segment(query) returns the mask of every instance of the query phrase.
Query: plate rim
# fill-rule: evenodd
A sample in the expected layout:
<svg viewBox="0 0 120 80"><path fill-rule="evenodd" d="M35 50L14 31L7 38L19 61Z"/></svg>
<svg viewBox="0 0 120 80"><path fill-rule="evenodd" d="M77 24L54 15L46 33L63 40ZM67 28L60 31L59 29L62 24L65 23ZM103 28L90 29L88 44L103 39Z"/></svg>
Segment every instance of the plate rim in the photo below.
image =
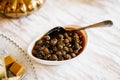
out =
<svg viewBox="0 0 120 80"><path fill-rule="evenodd" d="M25 58L29 65L30 63L32 70L35 75L34 78L35 76L35 80L39 80L38 79L34 65L32 62L32 61L28 55L27 52L24 51L16 42L5 35L4 34L0 34L0 37L6 40L11 43L11 44L15 46L15 48L17 48L20 52L20 53L24 55Z"/></svg>

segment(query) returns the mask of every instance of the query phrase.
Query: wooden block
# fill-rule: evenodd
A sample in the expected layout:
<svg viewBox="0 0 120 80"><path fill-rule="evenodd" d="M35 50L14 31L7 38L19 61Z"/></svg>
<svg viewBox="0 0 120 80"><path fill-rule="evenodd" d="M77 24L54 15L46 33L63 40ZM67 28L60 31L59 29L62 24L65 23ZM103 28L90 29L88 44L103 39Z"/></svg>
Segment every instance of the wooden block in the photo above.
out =
<svg viewBox="0 0 120 80"><path fill-rule="evenodd" d="M4 59L5 64L6 68L10 67L15 61L12 56L8 55L10 56L6 56Z"/></svg>
<svg viewBox="0 0 120 80"><path fill-rule="evenodd" d="M23 72L24 71L24 67L20 64L18 62L14 62L10 68L9 70L16 76L20 76Z"/></svg>

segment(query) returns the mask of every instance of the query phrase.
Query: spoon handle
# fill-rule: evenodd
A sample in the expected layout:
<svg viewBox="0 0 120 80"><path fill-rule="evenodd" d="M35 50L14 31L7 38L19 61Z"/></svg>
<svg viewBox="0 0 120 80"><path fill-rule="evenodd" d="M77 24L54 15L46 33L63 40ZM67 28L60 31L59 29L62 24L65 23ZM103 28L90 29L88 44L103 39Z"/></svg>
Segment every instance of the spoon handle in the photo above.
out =
<svg viewBox="0 0 120 80"><path fill-rule="evenodd" d="M107 20L105 21L99 22L94 24L83 27L76 29L77 30L82 30L90 28L103 27L109 27L113 25L113 22L111 20Z"/></svg>

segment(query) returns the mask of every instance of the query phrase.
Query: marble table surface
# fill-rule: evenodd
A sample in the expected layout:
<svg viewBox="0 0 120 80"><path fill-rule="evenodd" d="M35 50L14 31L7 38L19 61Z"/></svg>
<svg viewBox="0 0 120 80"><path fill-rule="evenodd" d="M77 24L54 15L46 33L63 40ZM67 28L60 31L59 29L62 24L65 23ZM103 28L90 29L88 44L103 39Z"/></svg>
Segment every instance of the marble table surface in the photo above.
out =
<svg viewBox="0 0 120 80"><path fill-rule="evenodd" d="M16 42L21 47L22 47L26 52L29 45L35 38L44 33L50 29L56 26L63 26L73 24L84 26L97 22L105 20L112 20L114 24L112 27L90 29L86 30L88 35L88 43L86 48L83 54L81 54L81 57L74 61L69 63L58 66L48 66L37 63L33 61L35 68L36 66L37 77L38 75L38 80L120 80L120 0L46 0L46 1L43 7L38 11L29 16L20 18L18 19L13 19L0 16L0 34L3 34L7 36Z"/></svg>

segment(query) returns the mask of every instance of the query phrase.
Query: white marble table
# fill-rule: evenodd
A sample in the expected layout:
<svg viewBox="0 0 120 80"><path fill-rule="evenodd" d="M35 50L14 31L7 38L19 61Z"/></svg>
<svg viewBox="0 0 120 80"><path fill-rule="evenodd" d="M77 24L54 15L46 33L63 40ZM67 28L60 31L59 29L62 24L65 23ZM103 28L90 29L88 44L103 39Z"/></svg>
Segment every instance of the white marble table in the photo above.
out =
<svg viewBox="0 0 120 80"><path fill-rule="evenodd" d="M31 15L30 16L17 19L12 19L8 18L0 17L0 33L5 35L9 37L17 43L21 47L26 51L28 46L31 42L33 40L39 35L43 33L56 26L62 26L70 24L74 24L83 26L87 25L104 20L108 19L112 20L114 24L113 27L100 28L87 30L88 36L88 43L86 48L84 52L81 56L80 58L73 62L66 64L58 66L47 66L34 62L35 68L36 66L37 75L39 80L120 80L120 0L47 0L44 6L38 11Z"/></svg>

